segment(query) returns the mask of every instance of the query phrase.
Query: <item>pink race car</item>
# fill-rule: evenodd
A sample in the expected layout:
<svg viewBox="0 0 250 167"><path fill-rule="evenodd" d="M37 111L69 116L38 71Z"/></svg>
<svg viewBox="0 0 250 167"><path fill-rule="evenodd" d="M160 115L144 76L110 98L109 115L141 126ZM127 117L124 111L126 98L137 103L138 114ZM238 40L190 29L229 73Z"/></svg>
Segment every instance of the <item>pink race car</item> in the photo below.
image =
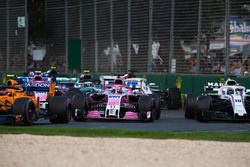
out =
<svg viewBox="0 0 250 167"><path fill-rule="evenodd" d="M104 90L101 92L90 94L91 95L78 94L72 97L71 102L72 112L72 116L75 121L84 121L87 119L116 119L135 120L139 120L143 122L152 122L156 119L159 119L159 116L157 116L156 106L156 102L153 96L140 93L141 92L133 92L132 88L126 85L121 83L122 84L111 84L105 85Z"/></svg>

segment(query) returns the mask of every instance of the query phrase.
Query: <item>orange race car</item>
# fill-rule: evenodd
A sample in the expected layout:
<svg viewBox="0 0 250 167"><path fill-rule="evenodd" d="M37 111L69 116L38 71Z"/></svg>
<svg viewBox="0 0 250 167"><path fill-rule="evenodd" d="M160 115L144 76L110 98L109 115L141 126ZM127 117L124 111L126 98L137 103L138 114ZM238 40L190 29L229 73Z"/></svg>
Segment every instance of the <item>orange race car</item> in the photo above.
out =
<svg viewBox="0 0 250 167"><path fill-rule="evenodd" d="M13 123L15 124L22 123L26 125L31 125L35 121L39 120L41 118L48 118L51 123L68 123L70 120L70 112L68 100L66 97L54 96L53 97L54 93L48 93L48 100L48 105L46 114L41 114L40 102L39 97L36 97L35 94L25 91L24 91L22 86L15 80L9 80L6 82L6 86L0 86L0 123ZM61 103L67 104L61 107L57 104L63 104ZM50 86L53 88L53 84ZM51 90L53 89L48 89Z"/></svg>

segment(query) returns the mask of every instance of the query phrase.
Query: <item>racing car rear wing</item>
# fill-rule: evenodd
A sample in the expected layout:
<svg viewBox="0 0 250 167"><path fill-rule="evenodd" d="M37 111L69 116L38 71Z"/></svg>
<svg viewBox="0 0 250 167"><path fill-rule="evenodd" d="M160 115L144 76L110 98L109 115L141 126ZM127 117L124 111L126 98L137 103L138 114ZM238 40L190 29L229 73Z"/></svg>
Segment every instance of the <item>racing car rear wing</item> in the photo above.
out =
<svg viewBox="0 0 250 167"><path fill-rule="evenodd" d="M106 85L113 84L115 80L117 77L118 76L114 76L110 75L112 76L100 76L100 80L102 85L105 86Z"/></svg>
<svg viewBox="0 0 250 167"><path fill-rule="evenodd" d="M50 83L48 82L43 82L39 83L33 82L27 82L29 83L25 83L26 90L29 91L39 91L48 92L50 89Z"/></svg>
<svg viewBox="0 0 250 167"><path fill-rule="evenodd" d="M220 87L224 85L223 83L219 82L207 82L204 86L204 92L207 93L217 93L219 91Z"/></svg>
<svg viewBox="0 0 250 167"><path fill-rule="evenodd" d="M126 79L124 83L126 83L124 84L132 88L133 89L140 89L141 87L141 82L140 82L136 80L132 80L126 81Z"/></svg>
<svg viewBox="0 0 250 167"><path fill-rule="evenodd" d="M149 83L149 86L152 92L161 92L161 90L159 86L155 83Z"/></svg>
<svg viewBox="0 0 250 167"><path fill-rule="evenodd" d="M68 82L69 83L73 83L77 82L78 78L74 77L56 77L56 82L59 83L64 83Z"/></svg>

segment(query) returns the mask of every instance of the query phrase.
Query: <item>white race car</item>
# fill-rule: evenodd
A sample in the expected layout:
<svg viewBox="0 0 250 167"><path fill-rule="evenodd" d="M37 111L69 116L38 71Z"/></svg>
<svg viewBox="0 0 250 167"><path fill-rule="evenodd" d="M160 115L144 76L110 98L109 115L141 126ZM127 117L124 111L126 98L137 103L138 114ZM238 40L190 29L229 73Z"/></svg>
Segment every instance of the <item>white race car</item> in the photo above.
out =
<svg viewBox="0 0 250 167"><path fill-rule="evenodd" d="M191 119L195 119L201 122L205 122L211 120L250 120L250 94L249 96L250 91L245 88L244 86L240 86L235 80L229 79L224 84L218 83L213 84L212 82L208 83L205 87L205 93L199 95L191 94L187 96L185 104L185 118Z"/></svg>

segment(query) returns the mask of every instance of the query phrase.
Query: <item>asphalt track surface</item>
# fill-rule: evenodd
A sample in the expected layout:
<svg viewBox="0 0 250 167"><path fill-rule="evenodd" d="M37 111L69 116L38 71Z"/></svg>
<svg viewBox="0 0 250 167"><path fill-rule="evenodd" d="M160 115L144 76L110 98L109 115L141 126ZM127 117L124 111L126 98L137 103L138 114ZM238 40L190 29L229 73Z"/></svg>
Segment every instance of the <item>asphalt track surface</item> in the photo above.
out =
<svg viewBox="0 0 250 167"><path fill-rule="evenodd" d="M98 129L119 129L132 130L136 130L167 131L173 131L177 132L182 131L200 131L235 132L250 132L250 122L243 122L221 121L212 121L204 123L197 122L196 120L185 119L183 110L171 110L163 109L162 114L160 119L153 122L145 123L138 121L113 120L88 120L85 122L76 122L72 119L69 124L50 124L48 120L42 120L37 122L34 126L39 127L44 127L67 128L77 128Z"/></svg>

